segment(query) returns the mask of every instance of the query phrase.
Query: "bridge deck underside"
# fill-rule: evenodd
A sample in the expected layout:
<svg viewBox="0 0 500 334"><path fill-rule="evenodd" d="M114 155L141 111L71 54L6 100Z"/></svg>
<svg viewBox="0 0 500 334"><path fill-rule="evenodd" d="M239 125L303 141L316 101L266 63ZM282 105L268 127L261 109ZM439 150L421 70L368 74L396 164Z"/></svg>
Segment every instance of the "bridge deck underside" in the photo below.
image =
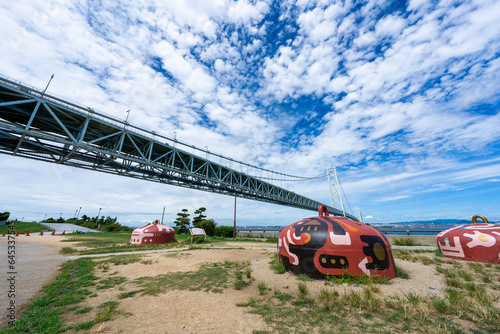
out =
<svg viewBox="0 0 500 334"><path fill-rule="evenodd" d="M316 211L320 203L246 174L177 148L174 140L135 127L121 121L45 94L41 92L2 78L0 82L0 153L13 155L76 167L195 189L234 196L235 192L239 197ZM330 214L343 215L340 210L329 207ZM348 217L357 220L353 215Z"/></svg>

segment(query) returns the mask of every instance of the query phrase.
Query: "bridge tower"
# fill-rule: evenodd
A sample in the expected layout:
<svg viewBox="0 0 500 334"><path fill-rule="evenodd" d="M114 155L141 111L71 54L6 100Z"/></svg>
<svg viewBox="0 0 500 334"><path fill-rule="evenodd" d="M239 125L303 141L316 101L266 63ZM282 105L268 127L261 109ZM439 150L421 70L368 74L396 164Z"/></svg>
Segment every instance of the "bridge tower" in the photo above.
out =
<svg viewBox="0 0 500 334"><path fill-rule="evenodd" d="M334 208L337 203L340 205L340 209L344 218L346 215L342 196L343 194L345 198L345 193L344 193L340 183L336 169L336 167L330 168L332 169L327 169L327 175L330 193L331 205Z"/></svg>

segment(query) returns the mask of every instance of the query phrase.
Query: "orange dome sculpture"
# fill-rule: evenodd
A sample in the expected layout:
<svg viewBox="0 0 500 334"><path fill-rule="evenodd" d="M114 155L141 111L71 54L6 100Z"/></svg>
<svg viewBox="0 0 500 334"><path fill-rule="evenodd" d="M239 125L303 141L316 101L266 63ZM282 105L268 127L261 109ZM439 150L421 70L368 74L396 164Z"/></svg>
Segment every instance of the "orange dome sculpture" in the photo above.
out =
<svg viewBox="0 0 500 334"><path fill-rule="evenodd" d="M134 230L131 236L130 243L133 244L142 244L159 243L163 243L172 242L175 238L175 230L171 227L161 224L158 219L151 224L144 226L138 228Z"/></svg>
<svg viewBox="0 0 500 334"><path fill-rule="evenodd" d="M339 276L348 273L354 276L384 277L391 279L396 277L395 267L390 244L384 235L375 229L364 224L345 218L329 216L326 206L322 205L319 208L319 216L305 219L290 225L280 232L278 243L278 253L286 268L295 274L305 274L314 278L323 278L327 275Z"/></svg>
<svg viewBox="0 0 500 334"><path fill-rule="evenodd" d="M482 262L491 262L500 263L500 224L489 224L487 219L484 216L476 215L472 217L473 224L460 225L443 231L438 234L436 238L438 248L444 256L456 259L469 261ZM477 218L481 218L485 224L477 224Z"/></svg>

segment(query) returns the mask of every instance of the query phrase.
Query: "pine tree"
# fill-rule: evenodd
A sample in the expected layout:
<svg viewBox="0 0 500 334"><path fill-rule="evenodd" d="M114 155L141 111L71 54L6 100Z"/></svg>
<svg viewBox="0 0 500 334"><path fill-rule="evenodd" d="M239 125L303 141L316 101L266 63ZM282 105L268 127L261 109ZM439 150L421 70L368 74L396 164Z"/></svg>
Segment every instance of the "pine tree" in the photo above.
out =
<svg viewBox="0 0 500 334"><path fill-rule="evenodd" d="M179 229L178 233L187 233L190 225L190 220L189 218L190 214L189 214L187 209L182 209L182 212L181 212L177 214L178 216L174 223L176 224L176 225Z"/></svg>
<svg viewBox="0 0 500 334"><path fill-rule="evenodd" d="M206 211L206 207L202 207L200 208L193 213L199 215L193 218L193 226L196 227L200 228L201 226L200 227L201 222L208 216L202 214Z"/></svg>

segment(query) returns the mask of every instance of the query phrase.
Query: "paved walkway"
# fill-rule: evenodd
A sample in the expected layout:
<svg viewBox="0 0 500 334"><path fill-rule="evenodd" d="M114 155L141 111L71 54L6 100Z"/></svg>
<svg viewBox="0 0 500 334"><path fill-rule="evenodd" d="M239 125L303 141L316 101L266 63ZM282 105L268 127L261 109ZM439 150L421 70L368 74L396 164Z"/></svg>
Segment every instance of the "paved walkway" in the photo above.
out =
<svg viewBox="0 0 500 334"><path fill-rule="evenodd" d="M35 243L15 242L14 270L10 269L8 254L8 242L7 238L0 238L0 255L2 259L0 261L2 270L0 274L0 327L6 325L8 321L7 316L7 309L11 300L15 300L16 312L16 319L20 317L20 309L22 305L26 305L32 297L46 285L52 282L63 262L67 260L67 257L59 255L52 247ZM15 281L13 285L7 280L15 275ZM9 292L13 288L14 299L9 297ZM8 274L11 272L15 274Z"/></svg>

